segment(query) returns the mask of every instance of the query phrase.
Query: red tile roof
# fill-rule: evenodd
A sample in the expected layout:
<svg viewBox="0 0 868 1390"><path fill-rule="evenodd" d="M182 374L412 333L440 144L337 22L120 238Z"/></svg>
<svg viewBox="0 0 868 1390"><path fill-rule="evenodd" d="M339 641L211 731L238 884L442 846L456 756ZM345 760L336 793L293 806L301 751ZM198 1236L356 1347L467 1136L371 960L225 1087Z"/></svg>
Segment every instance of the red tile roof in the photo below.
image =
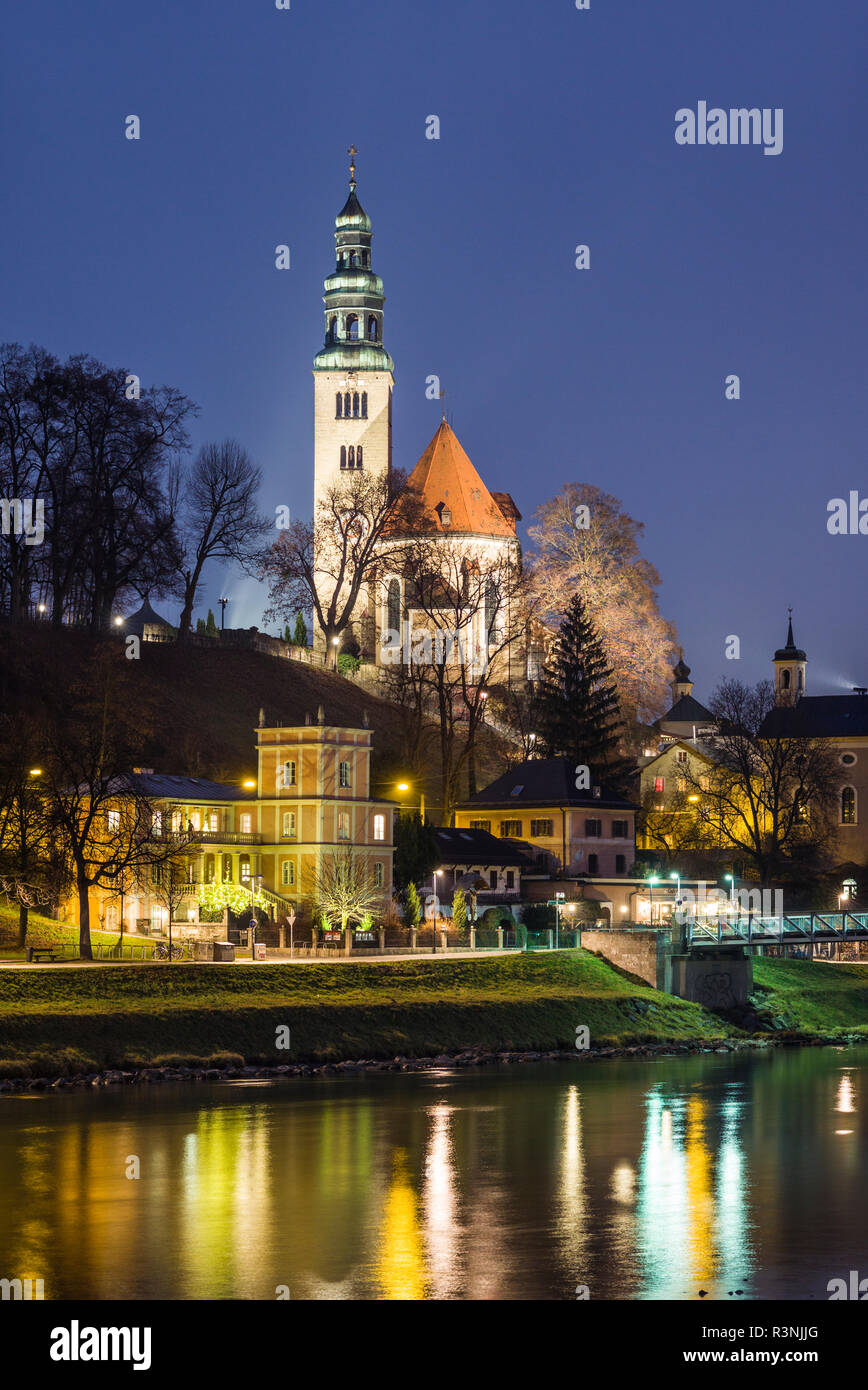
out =
<svg viewBox="0 0 868 1390"><path fill-rule="evenodd" d="M405 491L413 497L413 504L408 496L407 519L412 515L411 509L417 500L421 507L421 517L413 516L412 527L414 533L424 528L440 534L465 533L496 537L511 537L515 535L515 520L521 516L508 493L490 493L448 423L444 420L407 480ZM395 510L395 531L399 530L401 518L401 500L399 496Z"/></svg>

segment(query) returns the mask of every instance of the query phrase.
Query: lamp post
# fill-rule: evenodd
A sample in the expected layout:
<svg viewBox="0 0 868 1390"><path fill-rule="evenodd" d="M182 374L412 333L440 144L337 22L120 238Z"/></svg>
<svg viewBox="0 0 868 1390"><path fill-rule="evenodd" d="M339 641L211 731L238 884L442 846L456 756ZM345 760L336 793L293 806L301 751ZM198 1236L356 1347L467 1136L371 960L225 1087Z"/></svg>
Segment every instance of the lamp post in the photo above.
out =
<svg viewBox="0 0 868 1390"><path fill-rule="evenodd" d="M735 900L734 877L732 874L726 874L724 877L730 886L729 893L730 891L730 906L732 910L735 906Z"/></svg>
<svg viewBox="0 0 868 1390"><path fill-rule="evenodd" d="M571 916L570 921L572 922L574 919L573 915L576 911L576 906L574 903L570 903L565 906L567 911ZM577 944L574 938L574 945Z"/></svg>
<svg viewBox="0 0 868 1390"><path fill-rule="evenodd" d="M263 879L264 875L260 873L251 876L251 913L250 932L251 960L255 960L255 943L257 922L255 912L255 893L258 886L260 886Z"/></svg>
<svg viewBox="0 0 868 1390"><path fill-rule="evenodd" d="M404 793L411 790L411 783L406 781L402 781L397 784L396 790L400 793ZM424 820L424 812L425 808L424 801L424 792L420 791L420 808L419 812L421 820Z"/></svg>
<svg viewBox="0 0 868 1390"><path fill-rule="evenodd" d="M437 881L441 871L439 870L433 870L434 907L433 932L433 944L432 953L436 954L437 948L437 922L439 910L438 887Z"/></svg>
<svg viewBox="0 0 868 1390"><path fill-rule="evenodd" d="M555 950L559 949L559 932L560 910L565 898L565 892L555 892L556 927L555 928Z"/></svg>
<svg viewBox="0 0 868 1390"><path fill-rule="evenodd" d="M337 672L337 650L339 643L339 638L336 636L331 639L333 650L333 670Z"/></svg>

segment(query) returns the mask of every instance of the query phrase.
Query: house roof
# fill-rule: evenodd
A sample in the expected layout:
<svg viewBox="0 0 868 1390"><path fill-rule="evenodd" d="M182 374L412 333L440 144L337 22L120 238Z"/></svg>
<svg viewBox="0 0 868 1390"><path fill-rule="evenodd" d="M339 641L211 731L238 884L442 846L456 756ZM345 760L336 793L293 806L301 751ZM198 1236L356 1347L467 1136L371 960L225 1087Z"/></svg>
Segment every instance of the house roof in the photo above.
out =
<svg viewBox="0 0 868 1390"><path fill-rule="evenodd" d="M515 537L515 520L521 516L511 497L505 493L490 493L450 426L444 419L416 465L396 503L390 528L394 534L400 534L402 515L402 498L406 497L407 518L412 517L412 529L414 533L427 529L436 534L465 533L497 537ZM421 507L421 516L416 516L410 505Z"/></svg>
<svg viewBox="0 0 868 1390"><path fill-rule="evenodd" d="M675 723L695 724L715 723L715 717L711 712L691 695L682 695L673 705L669 711L656 722L658 728L666 724Z"/></svg>
<svg viewBox="0 0 868 1390"><path fill-rule="evenodd" d="M198 778L152 773L132 773L124 780L142 795L155 800L169 800L204 803L224 802L256 799L256 790L243 788L236 784L226 784Z"/></svg>
<svg viewBox="0 0 868 1390"><path fill-rule="evenodd" d="M534 759L523 762L462 803L459 809L478 809L487 808L507 811L511 808L522 809L531 806L558 806L638 810L636 803L620 798L601 784L599 797L593 794L593 789L577 790L575 784L575 766L572 759L562 756L545 759Z"/></svg>
<svg viewBox="0 0 868 1390"><path fill-rule="evenodd" d="M868 695L851 695L802 697L794 706L778 706L771 710L764 721L760 732L763 737L868 737Z"/></svg>
<svg viewBox="0 0 868 1390"><path fill-rule="evenodd" d="M438 828L435 832L441 854L440 863L448 865L525 867L536 868L535 862L524 847L517 846L515 842L499 838L484 830L451 828Z"/></svg>
<svg viewBox="0 0 868 1390"><path fill-rule="evenodd" d="M152 608L147 598L145 598L139 609L124 620L124 628L127 633L141 636L146 626L155 626L163 628L168 631L172 631L172 625Z"/></svg>

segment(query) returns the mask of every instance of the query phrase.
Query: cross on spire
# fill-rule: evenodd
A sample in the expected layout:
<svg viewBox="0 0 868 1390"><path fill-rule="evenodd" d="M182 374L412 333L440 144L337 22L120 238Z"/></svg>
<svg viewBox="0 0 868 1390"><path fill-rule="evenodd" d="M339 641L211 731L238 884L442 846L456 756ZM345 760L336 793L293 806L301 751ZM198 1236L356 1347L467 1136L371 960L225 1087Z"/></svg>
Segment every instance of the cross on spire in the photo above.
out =
<svg viewBox="0 0 868 1390"><path fill-rule="evenodd" d="M350 178L353 185L355 184L355 157L358 151L353 143L347 150L347 152L350 156Z"/></svg>
<svg viewBox="0 0 868 1390"><path fill-rule="evenodd" d="M441 387L439 394L441 405L442 422L446 422L445 405L445 397L446 393L445 388Z"/></svg>

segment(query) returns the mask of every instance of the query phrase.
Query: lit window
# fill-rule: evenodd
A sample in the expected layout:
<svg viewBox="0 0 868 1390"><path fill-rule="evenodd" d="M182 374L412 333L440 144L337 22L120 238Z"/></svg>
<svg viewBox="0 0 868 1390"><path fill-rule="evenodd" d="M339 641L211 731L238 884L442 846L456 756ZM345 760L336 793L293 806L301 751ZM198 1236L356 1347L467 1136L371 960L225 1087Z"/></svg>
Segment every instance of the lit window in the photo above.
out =
<svg viewBox="0 0 868 1390"><path fill-rule="evenodd" d="M531 822L530 832L531 838L542 837L551 837L554 832L553 828L554 824L552 819L532 819Z"/></svg>
<svg viewBox="0 0 868 1390"><path fill-rule="evenodd" d="M242 813L240 816L240 831L243 833L251 833L252 821L251 813Z"/></svg>
<svg viewBox="0 0 868 1390"><path fill-rule="evenodd" d="M654 790L659 793L664 791L664 777L659 776L655 778Z"/></svg>
<svg viewBox="0 0 868 1390"><path fill-rule="evenodd" d="M295 865L293 861L285 859L282 863L282 886L293 886L295 882Z"/></svg>
<svg viewBox="0 0 868 1390"><path fill-rule="evenodd" d="M337 838L340 840L349 840L350 836L350 816L349 812L339 812L337 822ZM376 829L375 831L375 839L376 837Z"/></svg>
<svg viewBox="0 0 868 1390"><path fill-rule="evenodd" d="M844 787L841 793L841 825L856 825L856 797L854 787Z"/></svg>
<svg viewBox="0 0 868 1390"><path fill-rule="evenodd" d="M158 836L162 835L163 825L163 815L161 811L154 811L152 819L152 830L154 835Z"/></svg>
<svg viewBox="0 0 868 1390"><path fill-rule="evenodd" d="M490 832L491 826L490 820L471 820L469 824L469 828Z"/></svg>
<svg viewBox="0 0 868 1390"><path fill-rule="evenodd" d="M107 826L109 831L111 832L119 830L120 826L120 812L116 810L109 810L107 813Z"/></svg>
<svg viewBox="0 0 868 1390"><path fill-rule="evenodd" d="M522 820L505 820L500 822L500 838L506 838L511 837L520 838L522 834Z"/></svg>
<svg viewBox="0 0 868 1390"><path fill-rule="evenodd" d="M687 788L687 781L685 777L679 775L676 779L676 790L679 792L684 792Z"/></svg>
<svg viewBox="0 0 868 1390"><path fill-rule="evenodd" d="M296 812L287 811L283 813L283 836L287 838L294 838L296 834Z"/></svg>
<svg viewBox="0 0 868 1390"><path fill-rule="evenodd" d="M193 830L198 831L201 829L200 813L196 811L191 813L190 820L190 825Z"/></svg>
<svg viewBox="0 0 868 1390"><path fill-rule="evenodd" d="M173 833L180 833L182 824L182 813L178 810L172 811L171 820L171 829Z"/></svg>
<svg viewBox="0 0 868 1390"><path fill-rule="evenodd" d="M351 788L351 769L349 761L340 761L339 766L339 786L342 788Z"/></svg>
<svg viewBox="0 0 868 1390"><path fill-rule="evenodd" d="M382 888L384 884L384 867L382 862L375 862L373 868L373 882L375 888Z"/></svg>
<svg viewBox="0 0 868 1390"><path fill-rule="evenodd" d="M385 841L385 816L377 813L374 817L374 841Z"/></svg>
<svg viewBox="0 0 868 1390"><path fill-rule="evenodd" d="M217 811L213 812L210 812L208 816L208 830L213 833L217 833L219 826L219 821Z"/></svg>
<svg viewBox="0 0 868 1390"><path fill-rule="evenodd" d="M239 857L239 871L241 880L246 881L250 879L250 860L249 855L244 854Z"/></svg>
<svg viewBox="0 0 868 1390"><path fill-rule="evenodd" d="M286 788L296 785L296 763L293 759L283 763L282 780L282 785Z"/></svg>

